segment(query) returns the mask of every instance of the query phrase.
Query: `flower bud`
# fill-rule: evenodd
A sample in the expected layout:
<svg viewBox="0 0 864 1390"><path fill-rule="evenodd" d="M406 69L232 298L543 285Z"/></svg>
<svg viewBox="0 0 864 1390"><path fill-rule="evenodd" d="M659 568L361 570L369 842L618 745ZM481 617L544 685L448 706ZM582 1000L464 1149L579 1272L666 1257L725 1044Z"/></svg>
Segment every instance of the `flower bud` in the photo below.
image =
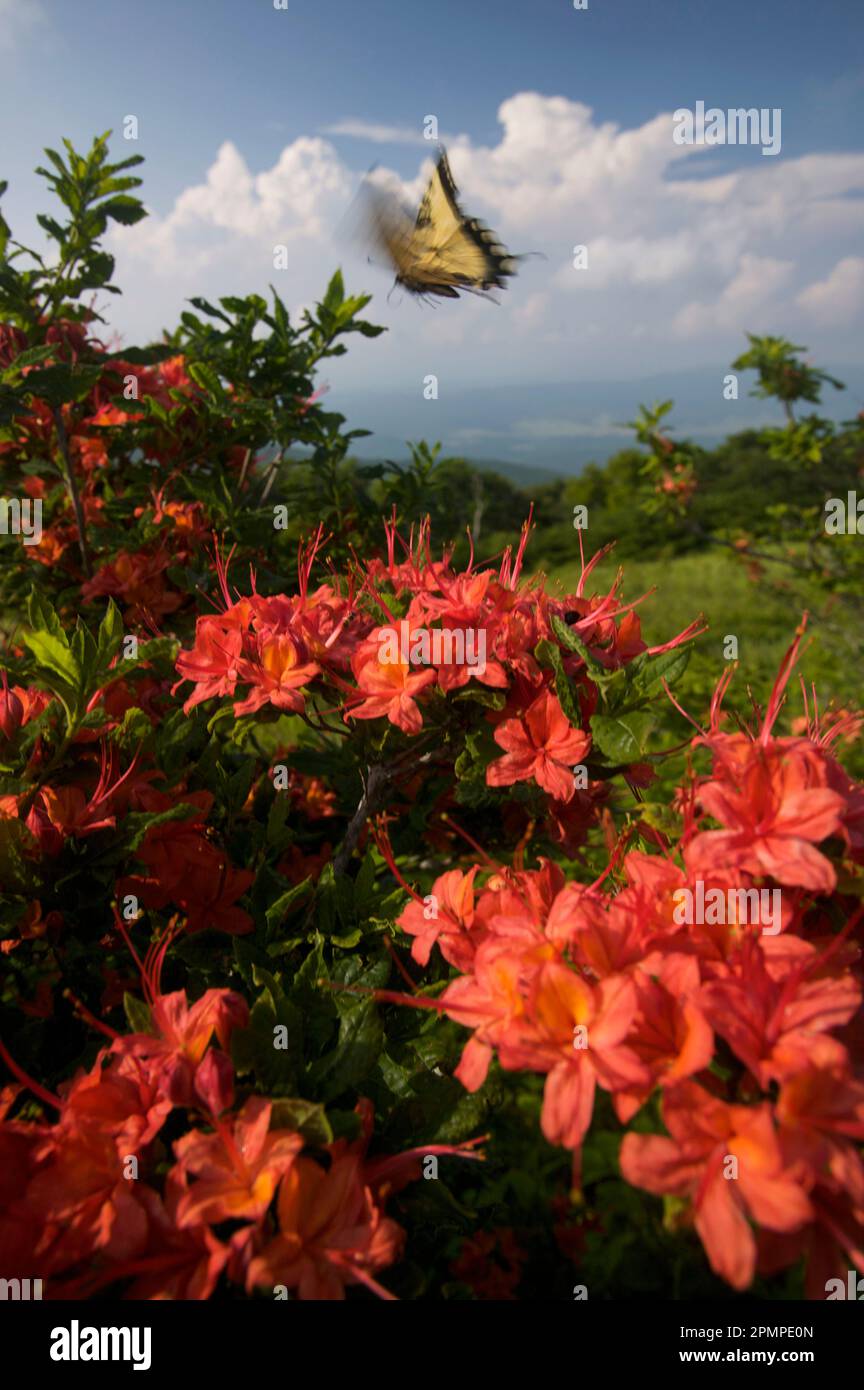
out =
<svg viewBox="0 0 864 1390"><path fill-rule="evenodd" d="M24 708L21 700L8 686L4 680L3 686L0 690L0 734L5 739L11 739L20 727L24 717Z"/></svg>

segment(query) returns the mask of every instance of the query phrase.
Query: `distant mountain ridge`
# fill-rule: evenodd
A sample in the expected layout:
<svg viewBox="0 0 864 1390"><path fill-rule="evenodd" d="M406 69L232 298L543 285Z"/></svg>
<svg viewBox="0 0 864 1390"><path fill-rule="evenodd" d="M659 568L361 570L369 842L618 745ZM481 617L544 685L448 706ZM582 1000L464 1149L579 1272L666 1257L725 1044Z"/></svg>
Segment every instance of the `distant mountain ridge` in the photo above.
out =
<svg viewBox="0 0 864 1390"><path fill-rule="evenodd" d="M492 472L504 478L517 487L530 490L532 486L552 482L567 475L563 470L517 463L507 459L477 457L463 451L459 456L479 473ZM392 457L388 460L405 467L409 466L410 460L406 454L401 457ZM363 463L383 461L378 456L368 457L364 454ZM454 450L442 450L442 456L453 456Z"/></svg>
<svg viewBox="0 0 864 1390"><path fill-rule="evenodd" d="M640 404L672 398L676 404L669 421L672 433L709 446L738 431L784 422L776 404L749 396L754 374L740 373L738 401L724 400L723 385L729 365L618 381L503 384L442 393L437 401L424 401L419 391L380 391L333 387L326 406L344 413L350 426L373 430L369 437L355 441L351 450L364 459L390 458L397 461L407 457L406 441L441 441L444 454L461 456L480 468L489 467L514 481L526 474L531 482L578 474L591 461L601 462L635 440L626 423L634 418ZM828 363L824 368L847 385L842 393L826 387L821 407L808 407L836 420L851 419L864 407L864 366Z"/></svg>

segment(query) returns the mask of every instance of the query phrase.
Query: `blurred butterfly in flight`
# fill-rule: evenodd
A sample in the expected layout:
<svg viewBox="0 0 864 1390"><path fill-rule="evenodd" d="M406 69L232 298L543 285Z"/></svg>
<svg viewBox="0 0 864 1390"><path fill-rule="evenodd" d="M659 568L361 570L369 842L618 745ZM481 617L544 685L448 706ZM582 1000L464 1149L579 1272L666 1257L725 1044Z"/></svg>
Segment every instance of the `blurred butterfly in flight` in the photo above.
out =
<svg viewBox="0 0 864 1390"><path fill-rule="evenodd" d="M458 194L446 154L442 149L415 218L394 195L367 181L364 186L368 234L396 271L395 283L421 298L432 296L458 298L460 291L488 296L493 289L506 287L506 278L514 275L518 256L511 255L490 229L477 219L466 216L459 205Z"/></svg>

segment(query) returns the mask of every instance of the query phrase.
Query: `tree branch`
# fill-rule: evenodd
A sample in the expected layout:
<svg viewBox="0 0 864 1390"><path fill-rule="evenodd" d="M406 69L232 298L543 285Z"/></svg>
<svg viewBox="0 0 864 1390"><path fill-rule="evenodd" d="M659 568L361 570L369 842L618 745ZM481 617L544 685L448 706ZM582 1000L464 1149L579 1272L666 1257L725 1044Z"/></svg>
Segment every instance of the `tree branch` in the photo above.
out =
<svg viewBox="0 0 864 1390"><path fill-rule="evenodd" d="M367 769L367 777L363 794L348 827L341 845L333 861L334 874L344 874L366 821L383 806L386 786L396 778L428 762L432 756L431 752L425 752L406 763L398 758L387 766L375 764ZM416 754L416 748L407 750L408 754Z"/></svg>
<svg viewBox="0 0 864 1390"><path fill-rule="evenodd" d="M367 777L363 794L346 831L345 836L333 862L334 873L338 875L345 873L348 863L357 844L362 830L368 818L378 810L382 802L384 789L390 778L389 772L379 763L367 769Z"/></svg>

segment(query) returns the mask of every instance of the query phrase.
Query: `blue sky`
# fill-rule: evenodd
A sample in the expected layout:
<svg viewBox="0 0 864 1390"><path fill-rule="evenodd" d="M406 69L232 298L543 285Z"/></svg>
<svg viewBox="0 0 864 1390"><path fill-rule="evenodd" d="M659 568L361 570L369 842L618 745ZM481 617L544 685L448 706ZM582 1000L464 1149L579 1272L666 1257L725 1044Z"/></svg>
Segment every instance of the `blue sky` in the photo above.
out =
<svg viewBox="0 0 864 1390"><path fill-rule="evenodd" d="M42 147L63 132L80 139L117 122L117 113L135 109L142 117L141 151L150 156L148 191L154 200L173 196L209 161L221 140L234 139L257 167L271 163L284 142L348 116L395 125L415 123L428 111L447 113L447 125L483 144L495 140L498 104L520 89L567 96L592 106L599 118L634 126L660 111L704 98L717 104L784 107L784 141L790 151L861 149L860 118L864 96L864 9L850 0L610 0L589 0L589 11L575 14L569 0L469 0L290 0L287 12L274 13L271 0L76 0L10 0L0 8L0 27L20 35L0 91L6 165L16 177L27 172ZM10 19L13 10L38 13L30 23ZM359 168L372 148L357 146Z"/></svg>
<svg viewBox="0 0 864 1390"><path fill-rule="evenodd" d="M3 206L16 234L26 240L45 200L32 170L44 145L66 135L79 143L135 113L141 126L138 142L115 141L115 150L145 154L143 194L153 216L112 244L125 297L110 305L113 323L127 340L146 338L176 319L185 296L262 290L273 279L293 311L314 299L339 261L351 286L375 292L372 314L391 331L333 366L333 389L410 392L431 372L454 390L511 381L613 380L723 366L740 348L744 330L786 332L827 362L861 362L864 252L864 6L838 0L593 0L580 12L567 0L363 0L290 0L284 12L267 0L25 0L0 0L2 176L11 182ZM525 262L499 308L464 299L427 312L398 294L385 304L391 278L339 234L362 172L376 161L416 199L431 148L419 138L423 117L438 117L467 210L485 218L514 250L541 250L547 259ZM670 113L700 100L710 106L782 109L782 152L768 159L756 148L673 149ZM274 277L272 255L274 244L288 245L290 268ZM575 243L589 247L589 270L578 273L570 261Z"/></svg>

